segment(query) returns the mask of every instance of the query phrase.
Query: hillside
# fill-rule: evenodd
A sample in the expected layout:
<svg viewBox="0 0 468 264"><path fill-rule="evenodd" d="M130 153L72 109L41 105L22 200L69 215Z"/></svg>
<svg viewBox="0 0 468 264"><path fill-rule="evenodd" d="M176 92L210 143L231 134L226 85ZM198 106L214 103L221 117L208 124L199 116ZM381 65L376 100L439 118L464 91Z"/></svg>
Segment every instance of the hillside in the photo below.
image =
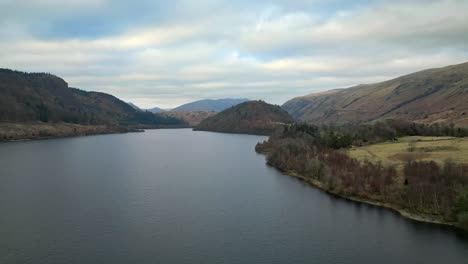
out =
<svg viewBox="0 0 468 264"><path fill-rule="evenodd" d="M97 92L89 92L73 88L69 88L67 83L62 79L54 75L43 73L26 73L4 69L0 69L0 122L9 123L24 123L33 124L38 122L47 123L67 123L83 125L104 125L108 127L115 126L125 127L145 125L154 127L176 125L184 125L183 121L174 118L157 115L147 112L137 111L128 104L111 95Z"/></svg>
<svg viewBox="0 0 468 264"><path fill-rule="evenodd" d="M140 111L144 111L136 105L131 102L128 102L129 105L134 109Z"/></svg>
<svg viewBox="0 0 468 264"><path fill-rule="evenodd" d="M156 107L155 107L148 109L143 109L139 107L131 102L128 102L129 105L134 109L138 111L145 111L153 113L161 113L166 111L160 108Z"/></svg>
<svg viewBox="0 0 468 264"><path fill-rule="evenodd" d="M232 106L248 101L248 99L233 99L228 98L224 99L219 99L213 100L211 99L201 100L185 104L175 108L170 111L212 111L219 112L224 110Z"/></svg>
<svg viewBox="0 0 468 264"><path fill-rule="evenodd" d="M282 107L298 120L313 123L339 123L361 121L370 121L391 118L396 118L429 124L438 123L454 124L458 126L468 126L468 63L422 71L380 83L365 85L360 85L346 89L337 89L322 93L307 95L287 101Z"/></svg>
<svg viewBox="0 0 468 264"><path fill-rule="evenodd" d="M293 124L280 131L276 131L269 139L256 145L256 151L265 154L268 164L291 176L296 177L331 194L347 199L389 208L409 218L421 221L461 227L468 230L468 220L465 216L468 212L468 203L463 202L468 196L468 156L464 154L468 149L468 129L456 128L449 126L436 126L403 121L386 120L365 124L347 124L331 126L318 126L310 124Z"/></svg>
<svg viewBox="0 0 468 264"><path fill-rule="evenodd" d="M150 112L153 113L161 113L166 111L166 110L156 107L152 107L154 108L147 109L145 110Z"/></svg>
<svg viewBox="0 0 468 264"><path fill-rule="evenodd" d="M279 106L271 105L262 101L248 101L229 108L217 114L202 121L196 128L196 130L211 131L216 132L237 133L267 135L271 134L277 126L287 123L291 123L294 121L290 115Z"/></svg>
<svg viewBox="0 0 468 264"><path fill-rule="evenodd" d="M203 120L216 114L216 112L212 111L169 111L161 113L162 116L167 116L180 119L182 120L190 126L196 126L202 122Z"/></svg>

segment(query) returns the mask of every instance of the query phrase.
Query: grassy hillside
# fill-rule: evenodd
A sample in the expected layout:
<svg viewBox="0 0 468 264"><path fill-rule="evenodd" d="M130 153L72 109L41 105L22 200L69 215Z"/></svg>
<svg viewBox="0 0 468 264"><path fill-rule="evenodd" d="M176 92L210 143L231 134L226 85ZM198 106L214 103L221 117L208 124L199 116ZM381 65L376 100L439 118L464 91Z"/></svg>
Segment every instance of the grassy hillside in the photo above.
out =
<svg viewBox="0 0 468 264"><path fill-rule="evenodd" d="M411 74L391 80L379 83L366 85L360 85L346 89L338 89L326 92L295 98L286 102L282 107L288 111L293 117L299 120L314 123L340 123L360 121L364 122L390 118L395 118L424 123L453 123L458 126L468 126L468 63L436 69L431 69Z"/></svg>
<svg viewBox="0 0 468 264"><path fill-rule="evenodd" d="M248 101L232 107L202 121L196 128L196 130L202 130L218 132L237 133L267 135L271 134L276 127L285 124L294 122L293 120L286 111L285 111L278 106L268 104L262 101Z"/></svg>
<svg viewBox="0 0 468 264"><path fill-rule="evenodd" d="M0 69L0 122L20 123L35 122L39 121L45 123L69 123L87 125L127 126L144 124L153 126L182 125L183 121L170 117L166 117L136 110L126 103L111 95L97 92L88 92L73 88L69 88L67 83L62 79L54 75L43 73L26 73L4 69Z"/></svg>
<svg viewBox="0 0 468 264"><path fill-rule="evenodd" d="M440 137L430 137L413 136L401 138L394 142L386 142L360 147L353 147L347 152L351 157L363 161L367 160L374 163L381 162L385 165L395 165L400 171L407 162L412 160L427 161L434 161L441 165L449 159L457 163L464 164L468 167L468 138Z"/></svg>

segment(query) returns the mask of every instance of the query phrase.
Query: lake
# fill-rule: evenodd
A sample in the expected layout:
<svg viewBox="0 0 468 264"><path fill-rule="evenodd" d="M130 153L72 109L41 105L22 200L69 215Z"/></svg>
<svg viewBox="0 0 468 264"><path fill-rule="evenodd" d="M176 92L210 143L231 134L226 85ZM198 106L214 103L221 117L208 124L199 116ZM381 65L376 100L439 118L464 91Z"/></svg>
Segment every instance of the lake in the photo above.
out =
<svg viewBox="0 0 468 264"><path fill-rule="evenodd" d="M0 264L19 263L49 264L58 263L266 263L381 263L468 263L468 237L447 228L407 220L390 211L332 197L266 165L264 156L255 153L254 145L266 137L202 132L194 132L188 129L173 130L153 130L142 133L121 134L0 144Z"/></svg>

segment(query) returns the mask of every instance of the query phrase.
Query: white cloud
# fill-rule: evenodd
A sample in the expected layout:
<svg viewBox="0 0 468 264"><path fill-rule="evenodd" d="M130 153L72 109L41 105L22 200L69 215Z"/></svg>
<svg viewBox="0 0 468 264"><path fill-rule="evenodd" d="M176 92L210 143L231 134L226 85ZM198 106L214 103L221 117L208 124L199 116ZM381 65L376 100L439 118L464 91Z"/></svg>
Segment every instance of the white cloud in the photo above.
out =
<svg viewBox="0 0 468 264"><path fill-rule="evenodd" d="M110 93L144 107L158 106L169 107L195 99L227 97L248 97L252 99L260 98L276 103L282 103L292 97L333 88L378 81L423 69L468 61L468 2L452 0L435 1L379 1L374 4L339 9L323 13L301 7L318 1L277 2L273 5L260 1L252 8L235 6L231 3L204 1L199 4L206 9L188 12L194 4L183 1L176 5L173 18L165 23L153 22L126 27L113 33L83 38L78 36L61 38L40 37L19 21L24 15L26 20L37 19L26 17L26 11L18 11L26 2L18 5L14 1L0 2L0 7L10 6L17 18L0 18L9 27L0 27L0 66L29 71L48 71L63 77L71 86L89 90L97 90ZM93 12L110 7L110 1L74 1L70 4L82 13L89 9ZM54 5L55 11L69 8L54 0L27 2L40 8L46 5Z"/></svg>
<svg viewBox="0 0 468 264"><path fill-rule="evenodd" d="M403 46L439 48L443 45L451 45L461 47L468 38L468 1L450 1L418 2L398 2L394 4L389 2L374 6L370 6L349 12L340 11L324 21L318 20L308 13L300 12L283 14L266 19L261 14L256 23L243 31L241 42L245 48L257 52L271 52L297 49L301 50L326 49L324 51L335 50L331 47L343 47L358 48L367 45L398 45Z"/></svg>

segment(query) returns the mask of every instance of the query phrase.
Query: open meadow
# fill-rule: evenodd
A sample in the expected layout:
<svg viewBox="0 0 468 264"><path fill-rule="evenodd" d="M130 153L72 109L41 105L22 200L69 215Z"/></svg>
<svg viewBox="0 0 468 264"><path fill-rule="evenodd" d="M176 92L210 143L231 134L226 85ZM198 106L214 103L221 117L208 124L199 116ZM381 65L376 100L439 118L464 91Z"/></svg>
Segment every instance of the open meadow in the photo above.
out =
<svg viewBox="0 0 468 264"><path fill-rule="evenodd" d="M440 137L433 137L411 136L409 137L403 137L393 142L387 142L360 147L353 147L347 152L350 156L359 160L367 160L371 162L382 162L383 165L395 165L400 172L406 162L410 160L432 160L440 164L449 159L457 163L468 164L468 138Z"/></svg>

